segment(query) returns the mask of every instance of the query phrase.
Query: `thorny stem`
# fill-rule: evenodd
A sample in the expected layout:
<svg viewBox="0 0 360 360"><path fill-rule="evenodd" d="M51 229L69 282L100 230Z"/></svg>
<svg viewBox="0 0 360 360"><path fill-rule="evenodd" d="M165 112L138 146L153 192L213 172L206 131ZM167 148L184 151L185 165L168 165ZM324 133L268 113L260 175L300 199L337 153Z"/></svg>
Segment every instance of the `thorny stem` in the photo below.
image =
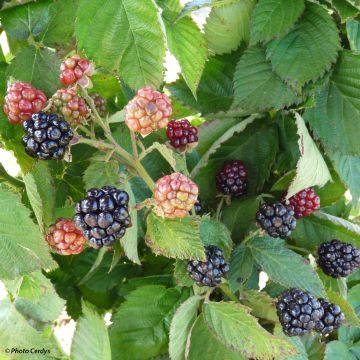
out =
<svg viewBox="0 0 360 360"><path fill-rule="evenodd" d="M133 157L135 161L137 161L139 157L137 148L137 144L136 137L134 131L130 130L131 140L133 152Z"/></svg>

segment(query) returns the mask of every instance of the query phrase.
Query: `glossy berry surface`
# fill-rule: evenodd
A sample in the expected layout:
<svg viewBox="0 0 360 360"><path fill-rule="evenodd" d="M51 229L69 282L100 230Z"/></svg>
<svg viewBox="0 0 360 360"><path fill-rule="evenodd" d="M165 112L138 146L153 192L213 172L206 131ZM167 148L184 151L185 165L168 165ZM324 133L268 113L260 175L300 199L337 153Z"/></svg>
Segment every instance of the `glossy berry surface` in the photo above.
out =
<svg viewBox="0 0 360 360"><path fill-rule="evenodd" d="M221 193L234 197L238 197L243 195L247 192L248 186L247 174L247 170L244 163L240 160L233 160L225 163L222 169L216 176L216 182L217 190Z"/></svg>
<svg viewBox="0 0 360 360"><path fill-rule="evenodd" d="M90 110L86 103L84 99L78 95L74 89L70 88L68 89L60 89L52 96L51 101L52 105L50 111L64 117L71 125L78 125L84 120L88 118L90 114Z"/></svg>
<svg viewBox="0 0 360 360"><path fill-rule="evenodd" d="M105 99L100 95L98 93L94 93L90 95L94 103L95 107L97 111L101 117L105 117L107 113L106 99Z"/></svg>
<svg viewBox="0 0 360 360"><path fill-rule="evenodd" d="M65 119L55 114L48 114L40 112L32 115L32 119L24 122L23 127L25 134L22 139L23 144L28 155L41 160L46 160L50 159L59 160L63 159L69 144L73 137L73 132L68 123Z"/></svg>
<svg viewBox="0 0 360 360"><path fill-rule="evenodd" d="M192 280L194 280L198 286L204 286L213 287L221 283L221 278L225 276L229 270L229 266L225 261L222 250L215 246L208 246L204 248L207 260L203 262L204 261L193 260L188 262L187 269L188 273Z"/></svg>
<svg viewBox="0 0 360 360"><path fill-rule="evenodd" d="M7 115L8 119L11 124L20 124L27 120L31 119L32 115L40 111L45 107L47 99L46 95L40 90L35 89L31 84L23 82L16 82L8 86L3 108L6 115Z"/></svg>
<svg viewBox="0 0 360 360"><path fill-rule="evenodd" d="M275 237L285 238L289 237L296 226L296 220L294 216L294 212L292 207L284 205L279 202L272 204L267 204L265 203L260 206L259 210L256 215L256 219L259 226L264 230L272 237L277 238Z"/></svg>
<svg viewBox="0 0 360 360"><path fill-rule="evenodd" d="M177 149L181 148L185 149L187 145L194 144L198 142L198 131L196 127L191 126L190 122L186 119L176 121L170 121L167 126L167 131L166 133L171 145Z"/></svg>
<svg viewBox="0 0 360 360"><path fill-rule="evenodd" d="M118 240L124 236L127 228L131 227L131 220L128 207L129 197L128 193L111 186L106 186L100 189L96 188L88 190L86 197L75 205L76 214L74 218L74 222L78 229L82 230L91 247L98 249L103 246L111 246Z"/></svg>
<svg viewBox="0 0 360 360"><path fill-rule="evenodd" d="M84 87L91 87L91 80L88 78L93 75L94 71L94 66L89 60L82 58L78 55L74 55L68 58L63 62L61 63L60 70L60 81L63 85L68 86L73 85L77 83Z"/></svg>
<svg viewBox="0 0 360 360"><path fill-rule="evenodd" d="M127 104L126 108L125 121L127 125L132 131L137 132L145 136L159 129L164 128L167 126L170 117L172 113L172 108L170 99L166 95L155 90L150 87L144 87L138 91L136 96Z"/></svg>
<svg viewBox="0 0 360 360"><path fill-rule="evenodd" d="M301 191L293 196L289 200L289 204L294 208L295 216L297 219L311 215L313 212L317 211L320 207L320 197L316 195L316 194L312 188L308 188Z"/></svg>
<svg viewBox="0 0 360 360"><path fill-rule="evenodd" d="M202 209L202 205L201 200L202 199L198 198L194 206L196 216L197 215L201 214Z"/></svg>
<svg viewBox="0 0 360 360"><path fill-rule="evenodd" d="M56 221L56 223L50 226L48 230L45 238L52 250L56 252L61 255L73 255L81 253L83 251L86 240L81 230L76 229L75 225L71 219L65 219L61 218Z"/></svg>
<svg viewBox="0 0 360 360"><path fill-rule="evenodd" d="M345 319L345 317L341 310L341 309L338 305L330 303L324 299L319 299L320 303L324 310L324 314L320 320L316 321L315 328L316 331L323 335L328 335L340 327Z"/></svg>
<svg viewBox="0 0 360 360"><path fill-rule="evenodd" d="M319 300L309 293L295 288L286 291L281 294L276 305L277 313L284 332L288 336L302 336L314 329L317 321L318 321L324 316L324 310Z"/></svg>
<svg viewBox="0 0 360 360"><path fill-rule="evenodd" d="M163 177L156 181L154 195L155 203L154 212L158 215L167 218L182 218L188 216L190 211L196 203L198 195L198 186L192 181L181 173L175 173Z"/></svg>
<svg viewBox="0 0 360 360"><path fill-rule="evenodd" d="M328 275L335 278L344 277L348 276L356 269L360 267L360 250L351 244L341 242L335 239L328 242L323 243L319 246L318 251L318 263L323 272Z"/></svg>

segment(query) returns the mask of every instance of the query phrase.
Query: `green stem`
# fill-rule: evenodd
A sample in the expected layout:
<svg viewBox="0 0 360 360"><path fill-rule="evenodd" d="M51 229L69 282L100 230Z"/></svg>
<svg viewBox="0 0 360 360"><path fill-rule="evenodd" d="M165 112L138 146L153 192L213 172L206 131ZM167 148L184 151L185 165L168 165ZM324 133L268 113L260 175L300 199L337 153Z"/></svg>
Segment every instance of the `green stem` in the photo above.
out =
<svg viewBox="0 0 360 360"><path fill-rule="evenodd" d="M221 198L221 199L218 205L216 212L216 220L220 220L221 211L224 203L224 199L226 198L222 197Z"/></svg>
<svg viewBox="0 0 360 360"><path fill-rule="evenodd" d="M224 295L225 295L231 300L237 302L239 302L239 300L230 290L227 284L223 284L219 285L220 290L222 291Z"/></svg>
<svg viewBox="0 0 360 360"><path fill-rule="evenodd" d="M138 153L136 137L134 131L130 130L131 140L133 152L133 156L134 160L136 160L137 161L139 157Z"/></svg>
<svg viewBox="0 0 360 360"><path fill-rule="evenodd" d="M288 248L293 250L298 251L302 253L307 255L311 253L306 249L291 245L287 245Z"/></svg>

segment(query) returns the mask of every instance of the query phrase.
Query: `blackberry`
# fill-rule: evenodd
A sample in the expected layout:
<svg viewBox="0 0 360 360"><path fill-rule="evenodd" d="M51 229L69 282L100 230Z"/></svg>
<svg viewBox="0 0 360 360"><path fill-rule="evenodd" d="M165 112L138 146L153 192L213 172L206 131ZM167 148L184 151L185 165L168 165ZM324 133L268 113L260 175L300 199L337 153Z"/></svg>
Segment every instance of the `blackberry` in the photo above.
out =
<svg viewBox="0 0 360 360"><path fill-rule="evenodd" d="M167 131L166 133L171 145L176 148L184 149L185 151L186 146L191 144L195 146L198 141L198 131L196 127L191 126L190 122L186 119L177 121L173 120L168 123L167 127Z"/></svg>
<svg viewBox="0 0 360 360"><path fill-rule="evenodd" d="M248 186L247 174L247 170L244 164L241 160L233 160L225 163L222 169L216 176L216 182L217 190L225 195L229 195L234 197L238 197L243 195L247 192Z"/></svg>
<svg viewBox="0 0 360 360"><path fill-rule="evenodd" d="M204 248L207 260L204 262L196 260L189 261L187 266L187 270L191 278L195 281L198 286L206 286L213 287L221 282L221 277L225 276L229 270L229 266L225 261L222 250L215 246L211 245Z"/></svg>
<svg viewBox="0 0 360 360"><path fill-rule="evenodd" d="M98 93L94 93L90 95L93 100L95 107L101 117L105 117L107 113L107 104L106 99L105 99L100 95Z"/></svg>
<svg viewBox="0 0 360 360"><path fill-rule="evenodd" d="M292 289L284 291L280 296L276 305L278 316L284 332L288 336L300 336L309 332L315 328L316 324L324 315L324 310L319 300L309 293L293 287Z"/></svg>
<svg viewBox="0 0 360 360"><path fill-rule="evenodd" d="M256 220L260 227L268 233L272 237L277 238L275 237L285 238L289 237L296 226L296 220L294 216L294 211L292 207L284 205L279 202L272 204L267 204L265 203L260 206L259 210L256 215Z"/></svg>
<svg viewBox="0 0 360 360"><path fill-rule="evenodd" d="M324 299L319 299L320 303L324 310L324 314L321 319L317 320L315 324L315 330L323 335L327 335L339 328L342 324L345 319L345 317L338 305L330 303Z"/></svg>
<svg viewBox="0 0 360 360"><path fill-rule="evenodd" d="M289 200L289 204L294 208L295 216L297 219L308 216L320 208L320 198L316 194L312 188L308 188L299 192L293 196Z"/></svg>
<svg viewBox="0 0 360 360"><path fill-rule="evenodd" d="M63 159L69 144L73 137L73 132L68 123L64 119L55 114L48 114L41 112L32 115L32 119L23 122L23 129L25 130L25 134L22 139L22 141L25 147L25 151L32 157L42 160L54 159L57 160Z"/></svg>
<svg viewBox="0 0 360 360"><path fill-rule="evenodd" d="M194 206L196 216L197 215L199 215L201 213L202 209L201 199L199 198L198 198Z"/></svg>
<svg viewBox="0 0 360 360"><path fill-rule="evenodd" d="M318 249L318 263L324 273L334 278L345 277L351 274L356 268L360 267L360 250L351 244L341 242L335 239L328 242L322 243Z"/></svg>
<svg viewBox="0 0 360 360"><path fill-rule="evenodd" d="M131 219L129 214L128 205L129 197L128 193L111 186L106 186L101 189L95 188L88 190L87 195L84 199L77 203L75 207L76 214L74 218L74 222L77 228L82 230L91 247L98 249L103 246L112 246L115 241L123 237L127 228L131 227Z"/></svg>

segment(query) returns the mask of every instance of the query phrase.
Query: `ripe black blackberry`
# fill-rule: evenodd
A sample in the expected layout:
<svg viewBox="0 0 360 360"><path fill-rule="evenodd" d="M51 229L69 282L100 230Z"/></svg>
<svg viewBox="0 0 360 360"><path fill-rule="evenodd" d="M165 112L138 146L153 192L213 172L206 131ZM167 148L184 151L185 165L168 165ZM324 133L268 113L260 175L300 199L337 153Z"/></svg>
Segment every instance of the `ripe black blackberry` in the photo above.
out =
<svg viewBox="0 0 360 360"><path fill-rule="evenodd" d="M234 197L238 197L243 195L247 192L248 186L247 174L247 170L244 164L241 160L233 160L225 163L222 169L216 176L216 182L217 190L225 195L229 195Z"/></svg>
<svg viewBox="0 0 360 360"><path fill-rule="evenodd" d="M87 197L76 204L75 208L76 214L74 218L74 222L77 228L82 230L86 238L89 242L89 245L97 249L103 246L112 246L115 241L123 237L127 228L131 226L131 219L129 215L128 206L129 196L126 192L110 186L106 186L101 189L96 188L90 189L87 193Z"/></svg>
<svg viewBox="0 0 360 360"><path fill-rule="evenodd" d="M324 315L324 310L319 300L309 293L293 287L292 289L284 291L280 296L276 305L278 316L284 332L288 336L300 336L309 332L315 328L316 322L320 320Z"/></svg>
<svg viewBox="0 0 360 360"><path fill-rule="evenodd" d="M213 287L221 282L221 277L224 277L229 270L229 266L225 261L222 250L215 246L211 245L204 248L207 259L205 262L194 260L188 262L187 269L190 277L195 281L198 286L206 286Z"/></svg>
<svg viewBox="0 0 360 360"><path fill-rule="evenodd" d="M360 267L360 250L351 244L343 243L335 239L328 242L322 243L318 249L318 263L324 273L334 278L345 277L351 274L355 269Z"/></svg>
<svg viewBox="0 0 360 360"><path fill-rule="evenodd" d="M201 213L202 209L201 198L200 200L199 196L194 206L195 211L196 215L199 215Z"/></svg>
<svg viewBox="0 0 360 360"><path fill-rule="evenodd" d="M296 220L294 216L294 211L291 206L287 206L279 202L272 204L267 204L265 203L260 206L259 210L256 215L256 219L259 226L267 232L271 237L275 237L286 238L290 236L292 231L296 226Z"/></svg>
<svg viewBox="0 0 360 360"><path fill-rule="evenodd" d="M321 319L317 320L315 323L315 330L323 335L327 335L339 328L342 324L345 319L345 317L338 305L330 303L324 299L319 299L320 303L324 310L324 314Z"/></svg>
<svg viewBox="0 0 360 360"><path fill-rule="evenodd" d="M23 122L23 127L25 131L25 135L23 136L22 141L25 147L25 151L32 157L42 160L54 159L57 160L63 159L68 146L74 135L72 130L69 125L64 119L55 114L48 114L41 112L32 115L32 119Z"/></svg>

